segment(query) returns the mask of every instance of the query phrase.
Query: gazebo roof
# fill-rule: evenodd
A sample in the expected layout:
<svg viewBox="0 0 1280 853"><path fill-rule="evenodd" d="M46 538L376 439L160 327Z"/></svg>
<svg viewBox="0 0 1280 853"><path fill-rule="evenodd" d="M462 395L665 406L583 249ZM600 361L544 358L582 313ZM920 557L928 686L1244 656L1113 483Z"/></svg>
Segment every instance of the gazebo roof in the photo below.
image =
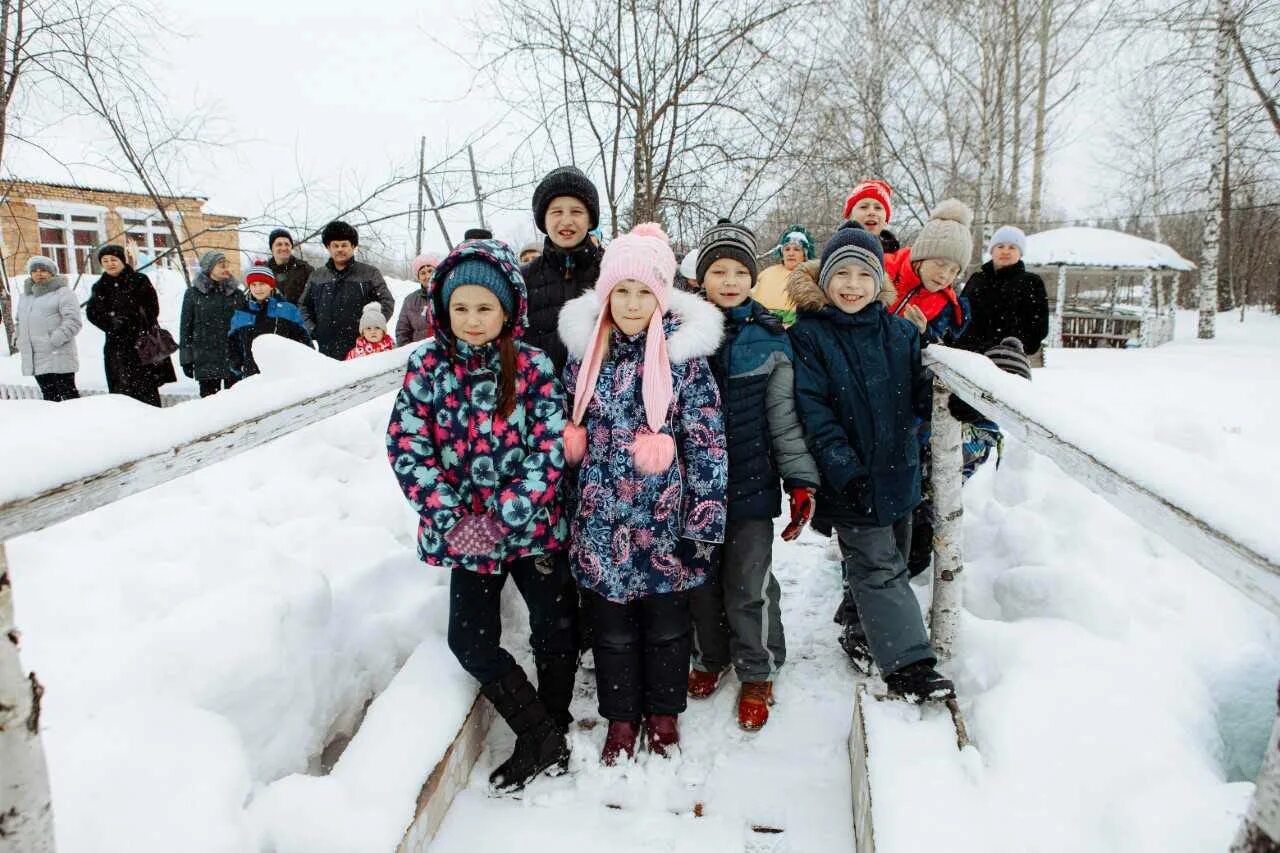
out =
<svg viewBox="0 0 1280 853"><path fill-rule="evenodd" d="M1196 266L1166 245L1114 230L1086 227L1067 227L1028 235L1023 260L1027 267L1061 267L1125 270L1158 270L1193 271Z"/></svg>

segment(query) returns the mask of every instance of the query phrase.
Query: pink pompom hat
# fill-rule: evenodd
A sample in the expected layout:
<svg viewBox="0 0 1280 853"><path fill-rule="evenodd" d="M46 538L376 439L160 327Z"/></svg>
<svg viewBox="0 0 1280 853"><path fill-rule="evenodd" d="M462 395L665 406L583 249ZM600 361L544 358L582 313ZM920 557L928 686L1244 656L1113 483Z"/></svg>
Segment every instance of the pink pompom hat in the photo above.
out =
<svg viewBox="0 0 1280 853"><path fill-rule="evenodd" d="M656 297L657 306L648 324L642 373L642 397L645 409L647 431L638 431L632 450L637 470L647 475L665 472L675 460L674 438L661 432L674 396L674 389L663 319L668 309L677 264L667 236L659 224L643 223L611 242L605 250L595 290L601 309L590 338L577 380L571 423L565 430L566 460L577 465L585 454L586 438L581 424L596 386L609 331L613 325L609 305L610 294L616 285L627 279L647 285Z"/></svg>

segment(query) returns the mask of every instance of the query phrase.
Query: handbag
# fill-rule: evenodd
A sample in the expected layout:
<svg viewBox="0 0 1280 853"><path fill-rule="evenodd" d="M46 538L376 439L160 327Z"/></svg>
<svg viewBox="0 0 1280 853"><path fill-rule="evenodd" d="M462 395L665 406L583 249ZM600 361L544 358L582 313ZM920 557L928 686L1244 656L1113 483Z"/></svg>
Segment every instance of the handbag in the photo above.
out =
<svg viewBox="0 0 1280 853"><path fill-rule="evenodd" d="M135 345L136 354L143 365L152 366L160 364L166 360L180 348L170 332L159 326L158 321L152 323L140 333Z"/></svg>

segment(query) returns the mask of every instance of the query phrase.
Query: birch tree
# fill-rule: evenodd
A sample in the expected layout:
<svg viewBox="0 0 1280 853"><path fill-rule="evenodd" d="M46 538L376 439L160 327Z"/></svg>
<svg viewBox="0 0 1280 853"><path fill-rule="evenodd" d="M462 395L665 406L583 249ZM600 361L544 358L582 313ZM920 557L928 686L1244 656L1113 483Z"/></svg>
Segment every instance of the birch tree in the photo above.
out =
<svg viewBox="0 0 1280 853"><path fill-rule="evenodd" d="M1204 218L1200 272L1197 338L1212 339L1215 335L1215 323L1218 304L1219 246L1222 221L1222 208L1219 202L1229 155L1228 145L1229 105L1227 88L1230 69L1230 46L1231 10L1230 0L1217 0L1217 28L1213 68L1213 96L1209 122L1212 129L1212 151L1207 192L1208 205Z"/></svg>

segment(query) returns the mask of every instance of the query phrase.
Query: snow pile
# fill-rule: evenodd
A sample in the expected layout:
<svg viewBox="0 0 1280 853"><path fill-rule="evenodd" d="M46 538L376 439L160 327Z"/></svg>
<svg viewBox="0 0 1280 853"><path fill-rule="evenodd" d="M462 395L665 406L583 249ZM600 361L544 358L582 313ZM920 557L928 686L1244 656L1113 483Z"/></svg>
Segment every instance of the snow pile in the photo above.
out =
<svg viewBox="0 0 1280 853"><path fill-rule="evenodd" d="M1085 227L1067 227L1028 235L1023 260L1028 268L1055 266L1192 271L1196 266L1166 245L1113 230Z"/></svg>
<svg viewBox="0 0 1280 853"><path fill-rule="evenodd" d="M75 337L81 366L76 375L77 386L82 390L107 390L103 360L104 333L84 319L82 331ZM178 338L181 307L187 284L181 273L177 271L158 269L149 271L149 277L156 288L160 307L160 325ZM34 378L22 375L19 355L15 353L7 357L0 356L0 384L37 387ZM419 286L416 282L397 279L387 279L387 285L396 299L396 312L388 325L394 330L400 307L405 297ZM194 380L186 378L177 367L176 354L173 362L178 376L177 382L161 386L162 393L185 393L193 395L198 394L198 385ZM96 277L82 276L69 283L82 305L88 300ZM26 276L14 278L15 307L25 285Z"/></svg>

